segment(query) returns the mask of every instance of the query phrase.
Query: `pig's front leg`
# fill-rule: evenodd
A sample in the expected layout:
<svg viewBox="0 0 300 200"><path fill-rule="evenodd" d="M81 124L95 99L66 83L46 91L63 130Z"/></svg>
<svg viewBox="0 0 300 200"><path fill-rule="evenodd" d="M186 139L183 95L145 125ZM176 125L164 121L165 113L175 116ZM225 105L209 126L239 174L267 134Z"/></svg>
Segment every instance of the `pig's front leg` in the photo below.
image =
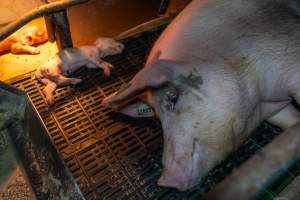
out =
<svg viewBox="0 0 300 200"><path fill-rule="evenodd" d="M27 53L35 55L40 53L40 51L35 47L33 47L28 45L24 45L20 43L15 43L11 45L11 53L16 53L14 54L21 53Z"/></svg>
<svg viewBox="0 0 300 200"><path fill-rule="evenodd" d="M102 60L101 59L100 65L100 69L101 67L104 71L104 73L106 76L110 76L111 70L112 69L115 67L111 64Z"/></svg>
<svg viewBox="0 0 300 200"><path fill-rule="evenodd" d="M81 82L82 82L82 80L77 78L69 78L62 75L58 75L57 79L57 83L59 86L63 86L70 85L70 84L75 85Z"/></svg>
<svg viewBox="0 0 300 200"><path fill-rule="evenodd" d="M45 96L47 101L50 105L54 103L54 98L53 94L57 87L57 84L56 83L49 80L50 79L43 78L42 80L41 78L41 82L46 85L44 89L43 88L43 92Z"/></svg>
<svg viewBox="0 0 300 200"><path fill-rule="evenodd" d="M297 123L299 120L300 122L300 112L291 104L289 104L289 105L280 111L280 112L268 119L266 120L270 123L280 127L281 129L285 130L290 127Z"/></svg>
<svg viewBox="0 0 300 200"><path fill-rule="evenodd" d="M297 85L292 86L290 90L292 95L292 96L299 106L300 104L300 83L295 84Z"/></svg>
<svg viewBox="0 0 300 200"><path fill-rule="evenodd" d="M114 67L113 65L102 60L101 59L99 63L94 61L90 62L92 63L87 64L87 67L90 68L100 68L105 72L103 73L107 76L109 76L111 72L111 69L115 68Z"/></svg>

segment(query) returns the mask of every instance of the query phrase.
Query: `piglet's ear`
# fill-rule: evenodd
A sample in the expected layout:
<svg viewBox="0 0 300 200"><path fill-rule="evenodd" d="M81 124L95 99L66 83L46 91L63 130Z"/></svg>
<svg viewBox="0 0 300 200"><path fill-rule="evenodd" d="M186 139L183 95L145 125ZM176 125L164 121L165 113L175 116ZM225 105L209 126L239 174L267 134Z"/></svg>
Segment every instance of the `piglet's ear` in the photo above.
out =
<svg viewBox="0 0 300 200"><path fill-rule="evenodd" d="M110 107L117 108L129 101L133 98L147 89L152 88L157 88L168 82L170 82L180 75L187 71L187 69L184 69L183 64L179 62L165 59L158 59L160 52L158 52L153 61L145 66L141 71L137 73L131 81L125 87L123 86L118 92L114 93L103 100L103 104Z"/></svg>

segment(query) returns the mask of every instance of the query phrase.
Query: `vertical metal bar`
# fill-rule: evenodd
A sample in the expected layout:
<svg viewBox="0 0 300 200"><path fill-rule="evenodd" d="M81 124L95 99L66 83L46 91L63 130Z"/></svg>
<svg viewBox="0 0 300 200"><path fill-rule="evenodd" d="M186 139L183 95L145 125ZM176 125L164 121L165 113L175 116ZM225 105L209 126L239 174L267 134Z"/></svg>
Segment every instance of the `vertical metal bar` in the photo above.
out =
<svg viewBox="0 0 300 200"><path fill-rule="evenodd" d="M44 18L46 26L48 36L48 40L51 42L55 42L55 30L54 25L52 19L53 15L47 15L49 16L44 16Z"/></svg>
<svg viewBox="0 0 300 200"><path fill-rule="evenodd" d="M53 42L55 42L55 32L54 25L52 19L53 15L51 14L44 16L45 23L47 31L48 37L48 41ZM49 3L49 0L41 0L41 2L45 3L45 4Z"/></svg>
<svg viewBox="0 0 300 200"><path fill-rule="evenodd" d="M45 16L44 17L48 35L48 41L53 42L56 40L59 51L65 48L69 48L73 47L73 46L69 24L67 14L67 10L63 10L63 11ZM40 0L45 3L49 3L49 0Z"/></svg>
<svg viewBox="0 0 300 200"><path fill-rule="evenodd" d="M72 48L73 46L72 38L67 15L67 11L65 10L54 14L53 13L52 21L54 25L55 31L55 35L57 43L58 49L61 50L67 48Z"/></svg>
<svg viewBox="0 0 300 200"><path fill-rule="evenodd" d="M161 1L158 13L159 15L163 15L165 12L169 4L169 0L161 0Z"/></svg>

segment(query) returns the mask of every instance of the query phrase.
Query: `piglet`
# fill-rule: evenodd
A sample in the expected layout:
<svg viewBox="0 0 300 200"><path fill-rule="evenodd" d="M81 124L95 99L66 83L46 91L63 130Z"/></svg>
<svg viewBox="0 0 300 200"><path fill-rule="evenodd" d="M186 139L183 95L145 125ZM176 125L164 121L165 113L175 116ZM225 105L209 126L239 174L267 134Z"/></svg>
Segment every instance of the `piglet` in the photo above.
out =
<svg viewBox="0 0 300 200"><path fill-rule="evenodd" d="M27 25L16 32L7 38L0 42L0 54L8 52L10 52L14 54L19 54L23 53L30 54L39 54L40 52L34 45L40 44L45 42L48 40L48 36L45 28L33 25Z"/></svg>
<svg viewBox="0 0 300 200"><path fill-rule="evenodd" d="M37 79L46 85L43 91L49 104L53 104L54 100L53 93L58 86L74 85L79 83L83 80L76 78L65 77L82 67L93 68L99 68L103 69L106 76L110 76L110 70L113 69L113 65L102 60L101 58L111 55L119 54L124 50L124 45L110 38L105 38L101 37L96 40L94 44L89 46L82 46L78 48L69 48L62 51L58 53L54 56L50 58L36 70L33 79Z"/></svg>

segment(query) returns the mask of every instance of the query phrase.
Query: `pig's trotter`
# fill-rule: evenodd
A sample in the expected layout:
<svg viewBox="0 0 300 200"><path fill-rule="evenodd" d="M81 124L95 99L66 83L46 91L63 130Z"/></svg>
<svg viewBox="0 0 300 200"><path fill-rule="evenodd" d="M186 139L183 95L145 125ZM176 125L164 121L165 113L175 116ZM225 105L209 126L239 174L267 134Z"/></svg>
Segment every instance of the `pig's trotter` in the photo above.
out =
<svg viewBox="0 0 300 200"><path fill-rule="evenodd" d="M71 84L74 85L78 84L82 82L82 79L74 78L70 78Z"/></svg>
<svg viewBox="0 0 300 200"><path fill-rule="evenodd" d="M49 79L45 80L47 79L42 79L44 80L43 83L48 83L43 90L43 92L45 96L48 103L49 105L50 103L50 105L54 103L54 98L53 94L57 87L57 84L48 80Z"/></svg>
<svg viewBox="0 0 300 200"><path fill-rule="evenodd" d="M110 74L110 70L114 68L113 65L102 60L98 63L97 61L90 59L89 61L91 62L88 64L87 65L88 68L99 68L103 69L105 76L109 76Z"/></svg>
<svg viewBox="0 0 300 200"><path fill-rule="evenodd" d="M288 105L288 106L283 109L278 113L267 120L269 122L277 126L278 126L284 130L292 126L298 122L299 120L300 122L300 112L291 104Z"/></svg>
<svg viewBox="0 0 300 200"><path fill-rule="evenodd" d="M300 114L299 110L295 108L292 104L290 104L274 116L268 119L269 122L274 124L278 126L283 129L286 129L292 126L299 121L300 121ZM296 85L292 87L291 87L290 91L291 91L292 96L299 106L300 104L300 86Z"/></svg>
<svg viewBox="0 0 300 200"><path fill-rule="evenodd" d="M88 68L101 68L101 66L97 60L91 58L87 59L89 60L89 63L87 65Z"/></svg>
<svg viewBox="0 0 300 200"><path fill-rule="evenodd" d="M100 64L100 68L103 69L105 76L110 76L111 70L112 69L115 67L111 64L104 61L103 60Z"/></svg>
<svg viewBox="0 0 300 200"><path fill-rule="evenodd" d="M63 86L70 85L70 84L75 85L81 82L82 82L82 80L77 78L69 78L62 75L59 75L57 82L59 86Z"/></svg>

